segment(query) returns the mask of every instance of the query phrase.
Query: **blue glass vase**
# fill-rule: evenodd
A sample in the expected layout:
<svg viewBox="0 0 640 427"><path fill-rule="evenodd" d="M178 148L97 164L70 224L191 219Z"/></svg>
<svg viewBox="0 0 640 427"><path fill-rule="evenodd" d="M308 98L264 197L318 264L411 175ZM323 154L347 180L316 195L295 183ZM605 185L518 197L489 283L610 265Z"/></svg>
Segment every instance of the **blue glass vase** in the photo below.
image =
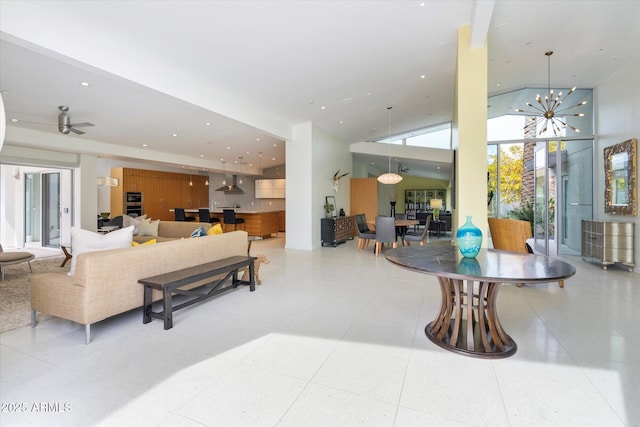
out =
<svg viewBox="0 0 640 427"><path fill-rule="evenodd" d="M466 216L467 220L465 224L458 229L456 233L457 245L464 258L475 258L480 250L482 242L482 231L472 223L471 216Z"/></svg>

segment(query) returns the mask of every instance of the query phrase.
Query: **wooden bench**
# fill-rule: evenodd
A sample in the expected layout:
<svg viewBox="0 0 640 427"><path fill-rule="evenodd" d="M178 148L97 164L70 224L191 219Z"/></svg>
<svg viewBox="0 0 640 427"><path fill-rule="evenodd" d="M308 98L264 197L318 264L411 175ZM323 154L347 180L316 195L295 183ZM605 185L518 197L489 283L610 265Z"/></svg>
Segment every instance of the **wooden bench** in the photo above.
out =
<svg viewBox="0 0 640 427"><path fill-rule="evenodd" d="M152 318L164 319L164 330L172 329L172 312L212 297L223 292L236 288L240 285L249 285L251 293L255 290L254 267L255 257L245 256L235 256L175 271L139 280L144 287L143 324L150 323ZM152 293L153 289L163 291L163 309L160 313L152 311ZM222 279L213 281L193 289L186 290L179 288L217 276L227 273ZM172 298L174 293L194 297L173 307ZM238 280L238 270L249 267L249 281ZM227 286L222 286L231 276L232 278L231 284ZM207 290L210 285L213 286Z"/></svg>

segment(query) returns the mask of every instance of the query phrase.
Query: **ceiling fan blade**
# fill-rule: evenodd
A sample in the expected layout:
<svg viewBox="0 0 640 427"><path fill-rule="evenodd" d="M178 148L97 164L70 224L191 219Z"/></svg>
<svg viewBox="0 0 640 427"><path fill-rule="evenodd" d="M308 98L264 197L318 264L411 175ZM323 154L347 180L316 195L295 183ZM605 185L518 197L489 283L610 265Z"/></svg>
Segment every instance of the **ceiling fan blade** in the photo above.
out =
<svg viewBox="0 0 640 427"><path fill-rule="evenodd" d="M70 131L78 135L82 135L86 133L85 132L78 130L73 127L72 128L71 126Z"/></svg>
<svg viewBox="0 0 640 427"><path fill-rule="evenodd" d="M19 120L15 123L22 123L35 124L49 126L57 126L57 124L44 123L40 122L27 121L23 120Z"/></svg>
<svg viewBox="0 0 640 427"><path fill-rule="evenodd" d="M80 123L74 123L69 126L73 127L83 127L96 126L92 123L88 122L84 122Z"/></svg>

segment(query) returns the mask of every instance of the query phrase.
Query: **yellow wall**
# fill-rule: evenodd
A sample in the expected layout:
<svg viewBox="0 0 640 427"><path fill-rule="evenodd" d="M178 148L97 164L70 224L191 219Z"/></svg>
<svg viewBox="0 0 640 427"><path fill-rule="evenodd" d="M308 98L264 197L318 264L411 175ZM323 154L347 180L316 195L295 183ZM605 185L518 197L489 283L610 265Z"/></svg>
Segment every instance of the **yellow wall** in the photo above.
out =
<svg viewBox="0 0 640 427"><path fill-rule="evenodd" d="M487 54L486 42L482 48L470 49L470 26L464 26L459 29L454 106L454 117L452 127L452 147L457 150L456 179L456 203L452 218L452 227L454 231L465 222L466 216L471 215L474 224L483 231L483 247L487 247L487 183L486 179L487 167Z"/></svg>

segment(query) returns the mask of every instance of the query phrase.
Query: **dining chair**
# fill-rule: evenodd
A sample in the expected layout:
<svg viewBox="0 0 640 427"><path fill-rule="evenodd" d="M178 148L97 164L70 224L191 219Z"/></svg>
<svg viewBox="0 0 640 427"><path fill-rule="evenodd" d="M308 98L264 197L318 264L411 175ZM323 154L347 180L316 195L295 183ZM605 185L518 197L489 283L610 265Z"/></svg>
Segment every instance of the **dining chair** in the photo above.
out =
<svg viewBox="0 0 640 427"><path fill-rule="evenodd" d="M175 221L195 221L195 217L186 217L184 208L175 208L174 211L175 217Z"/></svg>
<svg viewBox="0 0 640 427"><path fill-rule="evenodd" d="M377 216L375 220L376 236L376 244L375 251L376 255L379 255L385 243L391 243L393 248L397 248L397 237L394 217L389 217Z"/></svg>
<svg viewBox="0 0 640 427"><path fill-rule="evenodd" d="M242 229L244 229L245 219L236 217L235 212L233 209L223 209L223 219L225 227L225 229L227 225L233 225L235 231L237 228L238 224L242 224Z"/></svg>
<svg viewBox="0 0 640 427"><path fill-rule="evenodd" d="M357 232L359 238L357 246L357 251L368 246L370 241L376 239L376 235L375 231L370 230L366 222L366 214L357 214L355 216Z"/></svg>
<svg viewBox="0 0 640 427"><path fill-rule="evenodd" d="M428 224L426 224L427 219L429 215L427 212L417 212L416 215L416 220L420 223L414 226L414 231L419 231L420 227L423 227Z"/></svg>
<svg viewBox="0 0 640 427"><path fill-rule="evenodd" d="M428 242L429 231L429 227L431 220L432 215L428 215L426 221L425 226L421 232L408 232L404 234L403 241L403 245L410 246L410 242L419 242L420 246L424 246L426 242Z"/></svg>
<svg viewBox="0 0 640 427"><path fill-rule="evenodd" d="M210 210L205 208L199 208L199 222L214 223L219 223L220 219L219 218L211 217L210 214Z"/></svg>

